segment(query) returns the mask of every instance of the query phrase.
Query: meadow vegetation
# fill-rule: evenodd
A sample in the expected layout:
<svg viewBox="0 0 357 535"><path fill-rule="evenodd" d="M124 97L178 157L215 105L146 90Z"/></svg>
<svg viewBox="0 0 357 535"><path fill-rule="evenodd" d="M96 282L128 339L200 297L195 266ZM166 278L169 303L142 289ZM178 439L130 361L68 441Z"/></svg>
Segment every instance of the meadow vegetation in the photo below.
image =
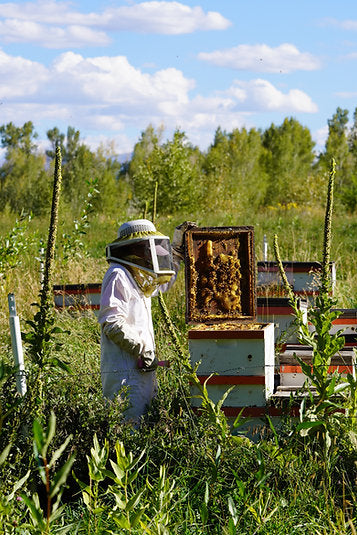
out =
<svg viewBox="0 0 357 535"><path fill-rule="evenodd" d="M46 157L35 152L33 126L28 123L19 129L10 124L0 128L6 158L0 170L0 232L0 385L0 531L7 534L57 533L116 534L270 534L355 534L357 529L357 382L351 375L346 379L311 375L312 384L319 390L321 404L309 395L296 419L286 418L277 430L267 417L264 431L250 438L240 432L240 419L232 431L218 407L212 404L202 388L203 412L199 416L191 410L189 385L195 378L188 360L184 275L182 268L175 286L164 297L170 320L169 324L158 299L153 299L153 315L159 360L171 360L171 367L158 369L159 394L139 431L123 421L125 398L106 403L101 394L99 328L93 312L48 310L40 341L36 316L41 308L41 266L44 262L48 233L56 146L62 151L62 191L59 205L57 235L51 274L52 284L101 282L106 269L104 247L115 238L117 227L128 218L153 217L159 230L171 236L176 225L189 219L201 226L254 226L256 260L263 260L263 235L269 239L268 259L274 260L273 238L278 237L280 259L302 261L323 261L325 241L325 206L331 159L336 151L335 200L329 256L336 264L337 280L334 300L325 292L319 305L322 353L327 362L336 339L324 336L334 307L357 308L357 282L356 257L357 242L355 125L348 133L345 110L338 110L329 123L329 138L324 154L314 155L310 133L292 118L263 132L242 129L227 133L218 129L213 144L205 154L188 144L183 134L177 131L172 141L162 142L159 132L150 127L143 133L129 162L118 164L110 150L104 148L94 154L80 142L79 133L70 127L66 136L55 128L48 133L54 149ZM23 333L28 392L23 398L16 391L8 318L7 294L14 292ZM152 202L154 189L158 188L155 209Z"/></svg>

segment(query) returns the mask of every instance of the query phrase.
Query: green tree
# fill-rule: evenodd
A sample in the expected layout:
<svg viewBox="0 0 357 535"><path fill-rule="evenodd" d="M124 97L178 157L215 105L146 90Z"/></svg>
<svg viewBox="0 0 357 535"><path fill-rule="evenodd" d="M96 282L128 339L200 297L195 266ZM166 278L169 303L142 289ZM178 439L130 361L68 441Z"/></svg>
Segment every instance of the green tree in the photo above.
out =
<svg viewBox="0 0 357 535"><path fill-rule="evenodd" d="M128 165L123 167L123 171L128 173L129 179L131 179L137 174L139 169L146 161L153 150L158 147L162 140L162 136L163 130L162 128L155 130L153 126L149 125L141 135L139 141L135 144L132 157Z"/></svg>
<svg viewBox="0 0 357 535"><path fill-rule="evenodd" d="M243 209L249 207L254 209L263 204L267 185L267 178L261 162L265 150L262 145L260 132L253 128L249 131L245 128L235 129L229 134L217 128L214 141L205 158L204 167L207 176L206 189L206 195L210 197L212 203L224 201L228 209L231 204L235 207L239 206Z"/></svg>
<svg viewBox="0 0 357 535"><path fill-rule="evenodd" d="M185 134L177 130L174 134L172 140L159 146L158 139L153 139L154 143L148 154L137 167L130 179L133 190L133 199L136 206L143 209L152 203L157 184L157 202L156 206L158 213L167 214L194 207L199 203L199 184L200 176L201 154L199 150L187 143Z"/></svg>
<svg viewBox="0 0 357 535"><path fill-rule="evenodd" d="M33 123L30 121L25 123L22 127L17 127L11 122L5 125L0 126L1 146L9 150L16 148L21 150L27 154L31 154L37 148L33 140L39 136L35 132Z"/></svg>
<svg viewBox="0 0 357 535"><path fill-rule="evenodd" d="M285 204L290 202L301 203L306 203L316 199L317 191L315 177L313 173L313 163L315 156L313 149L315 144L312 139L309 129L303 126L296 120L292 118L286 118L280 127L273 124L263 133L262 142L267 151L264 158L264 166L267 173L269 182L266 197L266 204L274 204L278 203Z"/></svg>
<svg viewBox="0 0 357 535"><path fill-rule="evenodd" d="M113 143L99 146L94 155L93 164L98 184L99 193L93 203L94 211L109 213L116 215L119 211L123 211L129 202L130 194L130 189L126 176L120 177L120 173L121 165L116 156Z"/></svg>
<svg viewBox="0 0 357 535"><path fill-rule="evenodd" d="M349 196L350 190L353 185L352 177L354 168L353 155L351 151L351 143L353 144L352 138L349 145L348 118L348 110L338 107L335 114L328 121L328 136L325 145L325 151L320 155L319 162L319 167L321 172L327 175L331 160L334 159L336 163L335 193L336 205L345 204Z"/></svg>
<svg viewBox="0 0 357 535"><path fill-rule="evenodd" d="M349 176L349 183L345 189L344 187L343 197L343 201L346 206L352 211L356 210L357 206L357 107L354 112L354 117L353 124L350 130L348 137L348 143L350 154L351 159L352 157L352 171Z"/></svg>
<svg viewBox="0 0 357 535"><path fill-rule="evenodd" d="M47 132L47 136L51 144L51 149L47 151L47 156L53 159L57 145L60 147L62 156L62 179L63 195L65 203L70 203L72 209L77 209L81 206L85 196L85 186L86 182L90 177L89 172L91 165L92 155L88 147L80 142L80 131L69 125L66 136L55 127Z"/></svg>
<svg viewBox="0 0 357 535"><path fill-rule="evenodd" d="M224 199L225 195L227 178L229 174L231 165L229 150L229 135L219 127L218 127L215 133L214 141L208 150L203 162L203 171L205 175L204 188L204 195L209 205L213 207L219 202L219 199Z"/></svg>
<svg viewBox="0 0 357 535"><path fill-rule="evenodd" d="M80 131L69 125L66 135L61 133L56 126L47 132L47 136L51 144L51 148L47 151L47 155L52 158L58 145L61 149L62 159L62 170L63 200L70 208L72 214L78 216L87 196L87 185L89 180L96 180L99 194L93 202L94 211L113 211L118 204L119 198L119 191L118 176L121 164L115 158L113 147L101 147L94 153L91 149L80 140Z"/></svg>
<svg viewBox="0 0 357 535"><path fill-rule="evenodd" d="M7 124L0 127L1 141L2 147L6 149L5 160L3 164L0 168L0 205L2 210L7 204L13 212L20 213L25 210L27 212L31 212L35 215L40 215L47 210L51 192L50 178L45 168L45 159L44 155L37 152L37 147L33 140L38 136L34 131L34 127L31 122L27 122L21 127L17 127L12 123Z"/></svg>

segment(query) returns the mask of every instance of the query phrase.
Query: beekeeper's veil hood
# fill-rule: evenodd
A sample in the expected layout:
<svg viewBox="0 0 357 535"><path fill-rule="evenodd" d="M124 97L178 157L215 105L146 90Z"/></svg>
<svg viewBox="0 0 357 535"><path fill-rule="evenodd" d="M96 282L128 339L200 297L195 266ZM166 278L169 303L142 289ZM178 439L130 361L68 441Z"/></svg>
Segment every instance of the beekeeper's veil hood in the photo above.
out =
<svg viewBox="0 0 357 535"><path fill-rule="evenodd" d="M134 277L137 283L146 296L151 295L157 286L168 282L175 273L173 269L170 239L157 231L154 225L151 221L144 219L128 221L119 227L117 239L106 247L106 257L108 261L118 262L128 268Z"/></svg>

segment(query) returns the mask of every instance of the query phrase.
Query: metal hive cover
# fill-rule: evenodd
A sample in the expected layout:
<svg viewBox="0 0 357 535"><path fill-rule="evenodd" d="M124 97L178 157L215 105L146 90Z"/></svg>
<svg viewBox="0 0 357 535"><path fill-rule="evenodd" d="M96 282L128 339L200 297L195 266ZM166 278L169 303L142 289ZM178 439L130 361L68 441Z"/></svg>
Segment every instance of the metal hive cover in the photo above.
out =
<svg viewBox="0 0 357 535"><path fill-rule="evenodd" d="M223 322L255 322L256 310L255 280L254 235L254 227L203 227L191 229L185 233L186 319L187 323L204 323L209 324Z"/></svg>

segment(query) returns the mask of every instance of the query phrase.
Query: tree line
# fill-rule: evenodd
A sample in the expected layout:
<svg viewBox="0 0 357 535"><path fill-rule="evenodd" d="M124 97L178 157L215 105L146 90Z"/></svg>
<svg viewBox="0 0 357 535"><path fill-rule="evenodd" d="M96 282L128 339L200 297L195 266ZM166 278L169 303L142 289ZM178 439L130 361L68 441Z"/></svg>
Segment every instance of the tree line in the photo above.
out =
<svg viewBox="0 0 357 535"><path fill-rule="evenodd" d="M15 213L23 211L39 216L48 211L52 185L54 152L57 146L61 146L62 162L63 202L74 216L79 214L93 180L99 193L93 201L93 209L97 212L116 213L119 207L130 203L135 209L144 213L151 209L155 190L157 214L168 214L183 210L195 210L209 206L213 210L224 205L227 211L238 208L256 210L262 207L294 203L299 206L316 205L324 201L322 193L332 157L336 162L336 204L350 213L357 209L357 107L354 113L353 124L349 125L348 110L338 108L328 123L328 134L323 152L317 154L309 129L293 118L286 118L281 125L272 124L267 130L241 128L227 132L218 127L212 143L205 152L189 142L184 132L177 129L170 140L163 141L163 131L150 125L142 133L128 162L119 162L111 145L93 151L80 139L80 131L70 126L64 134L56 126L46 132L50 148L43 153L36 144L37 136L32 121L27 122L20 128L11 122L0 127L0 142L5 154L0 170L0 211L8 210Z"/></svg>

